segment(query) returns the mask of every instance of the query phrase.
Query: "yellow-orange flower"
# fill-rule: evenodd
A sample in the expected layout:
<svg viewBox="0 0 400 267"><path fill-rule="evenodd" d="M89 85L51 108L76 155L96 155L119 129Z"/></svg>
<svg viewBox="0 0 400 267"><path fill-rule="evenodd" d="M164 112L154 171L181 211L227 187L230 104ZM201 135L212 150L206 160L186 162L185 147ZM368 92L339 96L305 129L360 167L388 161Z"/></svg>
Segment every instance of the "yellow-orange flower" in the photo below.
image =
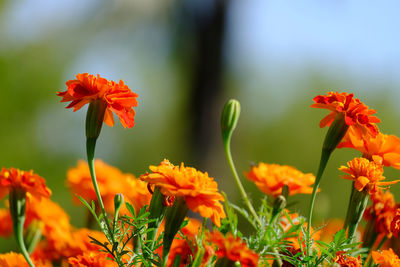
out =
<svg viewBox="0 0 400 267"><path fill-rule="evenodd" d="M388 182L380 182L386 178L383 175L383 169L382 165L376 163L369 160L365 158L355 158L351 161L347 162L348 167L342 166L338 169L348 174L341 177L343 178L354 181L355 188L359 191L365 190L369 193L374 192L378 186L382 186L389 185L399 182L399 180Z"/></svg>
<svg viewBox="0 0 400 267"><path fill-rule="evenodd" d="M8 193L10 189L23 190L21 191L29 192L33 196L39 199L42 197L49 198L51 194L50 189L46 187L44 178L43 178L36 174L32 171L22 171L18 169L14 168L7 169L3 168L0 173L0 199L4 197Z"/></svg>
<svg viewBox="0 0 400 267"><path fill-rule="evenodd" d="M245 176L250 180L254 182L260 190L266 194L276 196L281 195L282 189L286 184L289 188L290 195L301 193L308 194L312 193L312 185L315 181L315 176L310 173L305 174L301 172L295 168L290 166L274 164L267 164L262 162L257 166L253 166L249 172L245 173Z"/></svg>
<svg viewBox="0 0 400 267"><path fill-rule="evenodd" d="M117 263L107 258L107 254L103 252L96 252L92 251L90 252L86 252L82 255L79 255L75 257L71 257L68 259L68 263L73 267L118 267Z"/></svg>
<svg viewBox="0 0 400 267"><path fill-rule="evenodd" d="M338 148L344 148L344 147L356 149L362 153L364 157L377 163L386 166L390 166L400 170L400 138L394 135L388 135L381 133L379 133L374 137L370 135L364 135L360 137L355 133L354 129L349 129L346 134L342 141L338 146Z"/></svg>
<svg viewBox="0 0 400 267"><path fill-rule="evenodd" d="M3 267L29 267L29 266L22 254L12 252L4 254L0 254L0 266ZM52 265L50 262L41 260L42 259L33 259L35 266L40 267L51 267Z"/></svg>
<svg viewBox="0 0 400 267"><path fill-rule="evenodd" d="M382 250L381 252L373 251L372 253L372 257L376 265L377 263L379 267L396 267L400 266L400 261L399 257L395 254L391 248L388 249L390 250Z"/></svg>
<svg viewBox="0 0 400 267"><path fill-rule="evenodd" d="M230 232L225 237L221 232L215 231L208 235L208 241L214 245L216 249L216 256L219 258L227 258L234 262L239 261L242 267L254 267L258 266L259 255L248 248L245 242L238 237L234 237Z"/></svg>
<svg viewBox="0 0 400 267"><path fill-rule="evenodd" d="M137 211L145 205L149 203L152 195L148 192L146 183L136 178L130 174L124 174L118 169L105 163L98 159L95 162L95 168L98 184L106 210L109 212L114 212L114 198L116 193L122 193L127 201L131 203ZM69 169L67 173L67 184L74 195L78 195L84 198L89 202L94 201L97 203L97 197L92 182L87 162L82 160L80 160L75 168ZM78 198L74 197L74 199L77 204L81 204ZM121 212L126 212L124 208Z"/></svg>
<svg viewBox="0 0 400 267"><path fill-rule="evenodd" d="M200 213L201 216L205 218L211 218L211 219L215 225L220 226L220 219L226 216L220 201L224 201L223 196L218 191L217 184L212 177L209 177L207 173L203 173L191 167L185 167L183 162L180 167L172 165L168 160L164 160L159 166L150 166L151 173L146 173L139 178L147 182L152 185L159 187L162 194L167 196L176 197L183 197L187 205L192 211Z"/></svg>
<svg viewBox="0 0 400 267"><path fill-rule="evenodd" d="M135 114L133 107L137 106L137 101L136 99L138 95L132 92L126 84L121 80L117 83L113 81L109 81L99 76L99 75L96 76L86 73L76 75L76 80L70 80L66 82L67 90L63 92L58 92L57 95L62 97L61 102L71 102L66 108L72 108L76 111L92 101L100 100L104 102L107 106L104 117L104 121L107 125L112 126L114 125L113 112L118 116L123 126L130 128L134 126L134 118Z"/></svg>
<svg viewBox="0 0 400 267"><path fill-rule="evenodd" d="M375 123L381 122L378 118L370 115L376 114L376 110L370 109L357 98L353 98L353 94L333 92L328 92L327 95L318 95L313 100L315 103L310 107L327 109L331 111L328 115L321 120L320 127L330 126L338 113L343 113L346 124L351 128L353 128L359 137L368 133L374 136L378 134L379 130Z"/></svg>
<svg viewBox="0 0 400 267"><path fill-rule="evenodd" d="M340 251L336 253L336 257L334 258L334 262L338 264L342 267L362 267L362 263L361 258L360 256L356 257L358 258L348 255L347 256L345 251Z"/></svg>

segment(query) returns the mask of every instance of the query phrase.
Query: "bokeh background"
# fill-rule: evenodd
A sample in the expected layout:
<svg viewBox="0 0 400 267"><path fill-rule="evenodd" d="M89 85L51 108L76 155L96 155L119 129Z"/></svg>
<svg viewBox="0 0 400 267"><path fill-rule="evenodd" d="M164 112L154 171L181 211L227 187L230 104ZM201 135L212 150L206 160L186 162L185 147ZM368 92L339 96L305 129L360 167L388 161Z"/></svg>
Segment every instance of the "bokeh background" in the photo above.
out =
<svg viewBox="0 0 400 267"><path fill-rule="evenodd" d="M331 90L352 92L365 103L376 110L382 121L380 128L384 133L400 135L400 67L399 2L332 1L200 0L175 1L137 0L35 0L0 0L0 166L32 169L45 178L53 193L52 198L67 210L76 226L83 226L85 209L72 205L72 197L65 185L66 171L85 155L84 121L86 108L74 113L56 96L56 92L66 90L65 82L86 71L113 80L123 79L139 96L134 129L125 129L118 123L112 128L104 126L97 148L97 156L106 162L138 176L165 158L176 164L181 162L207 172L217 180L221 189L237 204L241 202L223 153L219 125L219 115L224 103L230 98L237 98L243 107L238 127L233 137L233 156L240 174L249 169L252 161L292 165L305 172L316 172L321 146L327 129L320 129L317 124L328 112L309 108L313 97ZM322 223L327 217L345 217L351 182L339 178L338 167L359 153L346 149L335 151L322 181L322 190L317 199L315 219ZM293 209L304 214L309 202L309 196L295 196ZM247 189L256 204L263 196L253 184L244 180ZM385 174L389 179L399 178L399 171L386 169ZM400 186L393 186L393 192L399 196Z"/></svg>

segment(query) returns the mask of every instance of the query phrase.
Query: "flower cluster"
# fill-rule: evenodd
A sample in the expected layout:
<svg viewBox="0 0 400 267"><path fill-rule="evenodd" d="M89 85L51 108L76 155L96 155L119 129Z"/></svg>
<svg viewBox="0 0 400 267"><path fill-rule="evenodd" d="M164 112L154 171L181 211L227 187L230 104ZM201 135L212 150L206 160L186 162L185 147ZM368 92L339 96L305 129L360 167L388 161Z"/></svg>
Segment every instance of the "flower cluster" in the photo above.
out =
<svg viewBox="0 0 400 267"><path fill-rule="evenodd" d="M88 104L86 123L86 143L87 161L81 160L66 172L66 183L74 197L74 202L86 207L86 227L80 228L71 225L70 217L60 205L50 199L51 192L43 178L31 171L3 168L0 172L0 200L8 196L6 208L0 209L0 236L9 238L13 233L21 253L0 254L0 266L50 266L109 267L126 266L187 267L218 267L239 265L244 267L271 266L349 266L354 267L371 266L372 262L382 267L400 266L400 259L393 248L400 231L400 207L388 187L400 181L387 181L383 174L384 167L400 168L400 138L381 133L377 125L381 120L374 116L375 112L351 94L332 92L315 97L311 107L327 109L331 112L320 122L320 127L329 126L322 148L321 160L316 175L301 172L293 166L261 163L252 167L243 175L267 195L255 206L243 186L230 153L230 141L240 115L240 103L235 100L229 100L222 111L221 126L223 143L229 166L245 207L232 203L218 187L216 180L207 173L181 163L178 167L165 159L158 165L150 165L150 171L136 177L95 158L95 147L103 123L114 126L113 112L117 115L124 127L133 128L137 96L122 80L117 83L84 72L66 83L67 90L57 93L62 102L70 102L67 107L76 111ZM352 190L345 220L339 219L329 220L318 228L313 225L312 215L314 203L327 162L336 147L355 149L362 154L338 169L346 174L341 177L352 182ZM290 210L293 201L288 201L296 194L312 194L308 216L304 217ZM190 217L189 210L202 218L203 222ZM357 226L363 218L367 222L365 228ZM241 218L250 228L242 231ZM367 208L369 199L373 203Z"/></svg>

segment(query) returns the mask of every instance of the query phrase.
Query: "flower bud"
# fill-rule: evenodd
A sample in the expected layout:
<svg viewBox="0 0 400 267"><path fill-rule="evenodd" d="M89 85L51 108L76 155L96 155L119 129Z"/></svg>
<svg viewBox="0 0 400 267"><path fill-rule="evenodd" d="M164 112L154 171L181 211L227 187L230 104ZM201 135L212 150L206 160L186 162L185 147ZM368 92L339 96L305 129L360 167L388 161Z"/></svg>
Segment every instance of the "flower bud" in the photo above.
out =
<svg viewBox="0 0 400 267"><path fill-rule="evenodd" d="M240 114L240 104L237 100L231 99L225 105L222 112L221 117L221 125L222 135L224 140L230 137L233 131L236 127Z"/></svg>
<svg viewBox="0 0 400 267"><path fill-rule="evenodd" d="M114 202L115 214L118 214L120 209L122 206L124 202L124 199L123 194L119 193L117 193L116 195L115 193Z"/></svg>

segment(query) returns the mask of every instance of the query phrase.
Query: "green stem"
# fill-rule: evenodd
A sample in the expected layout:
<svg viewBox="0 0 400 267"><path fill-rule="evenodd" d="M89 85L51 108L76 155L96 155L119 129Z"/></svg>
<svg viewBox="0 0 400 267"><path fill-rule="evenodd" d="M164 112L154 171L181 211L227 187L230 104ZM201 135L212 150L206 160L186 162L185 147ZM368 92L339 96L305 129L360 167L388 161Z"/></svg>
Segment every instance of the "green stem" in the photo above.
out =
<svg viewBox="0 0 400 267"><path fill-rule="evenodd" d="M256 212L249 199L247 195L241 182L237 172L231 155L230 146L230 135L228 138L224 138L224 148L227 160L228 160L229 165L234 177L234 179L238 187L243 200L259 225L260 225L261 227L262 223Z"/></svg>
<svg viewBox="0 0 400 267"><path fill-rule="evenodd" d="M308 254L309 255L311 251L309 250L311 249L310 244L310 236L312 219L312 215L316 196L316 194L318 191L321 179L332 151L327 149L322 149L321 157L318 170L311 197L311 200L308 211L307 224L306 241L307 239L306 246Z"/></svg>
<svg viewBox="0 0 400 267"><path fill-rule="evenodd" d="M148 229L154 229L147 232L147 243L151 242L149 243L150 251L153 251L155 246L155 241L158 230L159 227L164 217L166 209L163 203L164 196L162 194L159 187L155 187L151 200L149 208L149 220L151 220L152 221L148 223ZM145 257L149 257L152 258L152 253L151 255L147 255L146 249L144 252L145 253Z"/></svg>
<svg viewBox="0 0 400 267"><path fill-rule="evenodd" d="M30 267L35 267L30 257L25 245L23 235L23 231L25 219L26 197L26 191L21 191L17 189L12 189L14 190L10 190L9 198L10 210L12 216L13 222L13 229L17 244L19 247L25 259Z"/></svg>
<svg viewBox="0 0 400 267"><path fill-rule="evenodd" d="M98 202L100 206L103 217L105 221L106 227L106 232L107 232L106 236L112 244L113 246L116 242L115 237L111 228L111 225L104 206L98 185L96 177L94 162L94 158L96 142L97 138L87 138L86 146L87 152L87 157L89 169L92 181L97 198ZM124 265L121 261L118 251L116 248L115 253L115 259L120 267Z"/></svg>
<svg viewBox="0 0 400 267"><path fill-rule="evenodd" d="M172 207L168 211L166 215L165 228L164 232L163 245L163 263L166 264L168 260L170 249L175 236L179 230L186 216L189 209L184 198L182 197L177 197Z"/></svg>
<svg viewBox="0 0 400 267"><path fill-rule="evenodd" d="M378 246L376 250L380 250L386 241L387 240L387 236L384 236Z"/></svg>
<svg viewBox="0 0 400 267"><path fill-rule="evenodd" d="M350 243L353 242L358 224L361 220L364 212L366 208L368 201L368 197L369 195L363 191L358 191L354 186L354 181L352 184L352 189L345 221L344 226L344 228L348 227L348 238L350 241Z"/></svg>
<svg viewBox="0 0 400 267"><path fill-rule="evenodd" d="M40 229L38 221L34 220L30 225L27 230L24 238L26 245L28 253L31 254L34 250L36 246L40 240L42 236L42 230Z"/></svg>
<svg viewBox="0 0 400 267"><path fill-rule="evenodd" d="M365 229L363 237L363 247L368 249L368 253L370 252L378 236L378 233L376 232L374 223L376 218L374 217L373 219L369 220Z"/></svg>

